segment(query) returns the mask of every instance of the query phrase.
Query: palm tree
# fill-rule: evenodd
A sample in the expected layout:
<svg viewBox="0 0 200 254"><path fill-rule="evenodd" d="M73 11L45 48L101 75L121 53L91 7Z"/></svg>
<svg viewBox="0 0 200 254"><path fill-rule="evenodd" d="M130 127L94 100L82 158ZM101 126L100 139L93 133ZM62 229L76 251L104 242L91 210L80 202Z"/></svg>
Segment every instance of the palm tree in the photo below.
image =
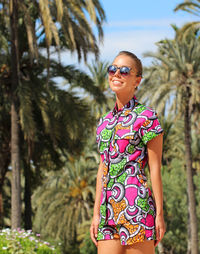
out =
<svg viewBox="0 0 200 254"><path fill-rule="evenodd" d="M4 214L3 203L3 186L6 178L6 174L8 170L8 168L10 164L10 118L8 118L8 117L10 110L10 103L8 103L8 95L5 91L0 77L0 106L1 104L0 111L0 141L1 139L0 146L0 227L3 227L3 218Z"/></svg>
<svg viewBox="0 0 200 254"><path fill-rule="evenodd" d="M186 0L188 1L184 1L184 2L177 5L175 9L175 11L181 10L186 11L194 15L199 16L200 8L200 0Z"/></svg>
<svg viewBox="0 0 200 254"><path fill-rule="evenodd" d="M177 11L182 10L192 14L198 17L200 16L200 0L187 0L182 3L178 4L174 10L175 11ZM190 22L184 25L182 29L179 31L178 36L182 36L188 33L190 30L191 29L199 30L200 28L200 21L192 21L194 22Z"/></svg>
<svg viewBox="0 0 200 254"><path fill-rule="evenodd" d="M18 0L11 0L8 2L2 2L2 8L5 12L9 9L11 35L12 83L12 91L11 122L11 155L13 175L12 188L12 227L15 228L20 227L21 221L20 179L20 160L19 137L19 124L18 99L17 90L19 86L20 80L19 72L20 68L18 42L18 24L19 26L18 13L24 22L26 29L30 55L32 64L34 58L37 58L38 52L38 38L36 38L39 33L40 37L45 34L45 38L46 42L48 59L49 59L49 49L51 45L55 45L58 47L67 48L72 51L77 51L79 59L83 56L86 60L87 52L93 52L96 56L98 53L98 49L95 36L89 23L87 13L89 14L89 18L97 27L98 32L100 39L103 36L102 25L103 20L105 20L105 14L98 0L92 1L56 1L40 0L39 2L35 0L34 2L29 0L20 1L20 5L18 5ZM37 26L36 19L40 26L41 33L37 32L36 31ZM47 61L47 73L49 74L49 61ZM65 38L68 40L60 40L60 38ZM49 79L49 75L47 77L47 82Z"/></svg>
<svg viewBox="0 0 200 254"><path fill-rule="evenodd" d="M40 64L30 65L28 59L25 58L21 59L22 65L21 73L23 74L21 83L18 89L18 93L20 105L19 109L20 121L20 135L21 151L22 155L21 164L24 171L25 179L24 202L25 200L25 229L31 229L31 197L33 190L33 185L36 186L41 182L34 178L33 168L37 168L37 176L40 175L41 170L51 170L54 163L53 170L58 169L63 165L60 160L61 154L72 151L77 153L81 151L85 138L90 132L94 122L88 107L86 101L77 96L70 90L63 90L55 83L54 78L58 76L63 78L69 83L82 89L85 87L85 82L91 86L87 90L95 99L101 92L93 83L89 77L72 66L65 66L52 60L50 67L52 78L49 82L50 86L46 88L45 65L46 59L40 55ZM2 80L2 84L1 88L10 80L9 73L6 72L4 67L5 76ZM2 182L8 169L2 162ZM4 107L10 107L5 103L6 95L5 88L1 93L4 103ZM3 108L2 117L9 119L9 112ZM2 129L2 134L7 132L10 128ZM5 120L1 127L3 128L7 123ZM9 145L10 140L9 136L6 136ZM2 154L1 158L7 158ZM40 165L44 163L44 168ZM52 166L47 165L47 160L50 165ZM3 142L1 144L3 149Z"/></svg>
<svg viewBox="0 0 200 254"><path fill-rule="evenodd" d="M92 212L92 208L95 196L96 163L95 159L88 159L82 156L78 158L77 157L69 156L69 162L67 162L65 167L60 171L48 173L45 183L34 193L33 198L34 206L36 213L34 226L35 230L40 232L44 235L48 235L50 237L64 241L65 245L69 244L71 241L76 240L78 229L81 225L81 224L91 220ZM87 228L88 230L88 223Z"/></svg>
<svg viewBox="0 0 200 254"><path fill-rule="evenodd" d="M8 57L9 53L8 45L7 40L8 31L4 20L0 11L0 49L1 47L0 54L0 109L0 163L0 227L4 226L3 225L3 198L3 187L10 162L10 133L11 135L10 126L10 117L8 117L10 110L10 83L10 70L7 65L10 65ZM1 53L4 52L4 54Z"/></svg>
<svg viewBox="0 0 200 254"><path fill-rule="evenodd" d="M89 97L89 99L92 109L93 115L98 119L109 110L113 107L114 103L114 95L109 87L107 72L108 62L96 61L98 62L93 61L91 65L88 65L89 70L91 78L96 87L98 87L103 94L104 94L104 99L103 97L100 104L97 104L95 100L91 100L91 97Z"/></svg>
<svg viewBox="0 0 200 254"><path fill-rule="evenodd" d="M45 39L48 55L49 55L50 46L55 46L56 50L63 49L67 49L73 52L76 51L78 55L79 61L82 57L86 58L89 51L98 55L98 47L93 25L95 25L97 30L97 34L100 41L103 39L103 32L102 25L106 18L104 11L99 1L99 0L84 1L72 0L57 0L53 1L47 0L21 0L18 9L20 17L23 20L25 27L31 60L38 57L38 44ZM7 1L3 1L2 6L2 10L7 16L7 8L9 3Z"/></svg>
<svg viewBox="0 0 200 254"><path fill-rule="evenodd" d="M11 85L12 83L11 102L11 153L12 175L12 215L11 213L12 228L16 228L20 227L21 223L21 196L20 198L21 193L20 170L20 157L19 134L19 124L18 105L19 101L17 96L16 91L19 85L19 72L20 68L19 63L19 57L18 34L18 0L10 0L10 16L11 38L11 53L12 57L11 66L12 80Z"/></svg>
<svg viewBox="0 0 200 254"><path fill-rule="evenodd" d="M106 92L109 87L107 76L107 74L108 62L97 61L92 61L92 64L88 66L92 79L95 85L99 87L102 92Z"/></svg>
<svg viewBox="0 0 200 254"><path fill-rule="evenodd" d="M156 54L150 53L144 54L147 56L151 56L158 60L154 62L154 64L149 70L149 75L140 92L143 98L157 104L159 109L160 109L164 112L173 112L175 121L178 117L184 119L184 133L185 155L185 160L187 179L187 188L189 208L189 225L191 233L188 238L191 239L191 254L198 254L198 237L196 208L193 178L192 158L191 141L191 127L193 115L198 114L200 97L199 81L200 77L200 69L198 53L200 49L199 38L196 34L191 34L181 40L177 38L174 40L165 40L158 43L159 52ZM151 96L149 96L149 91L151 88Z"/></svg>
<svg viewBox="0 0 200 254"><path fill-rule="evenodd" d="M27 48L26 37L24 34L24 26L19 26L19 33L22 40L20 44L19 51L21 62L20 74L21 82L18 89L20 124L20 140L22 156L21 163L25 176L25 188L24 192L25 210L25 229L31 229L31 195L33 190L32 185L33 174L31 173L32 163L36 166L36 164L40 165L41 155L47 150L51 160L55 163L58 168L62 165L59 161L60 155L56 149L60 149L63 151L80 151L84 140L85 133L88 133L90 128L93 124L91 114L86 102L79 97L72 91L71 87L75 87L87 91L87 94L93 97L98 104L103 97L100 89L94 85L89 76L72 66L63 66L62 64L52 60L49 67L51 72L49 82L50 86L47 90L45 73L46 63L46 58L38 54L39 63L35 64L31 64L27 55ZM9 98L11 93L10 88L10 64L8 43L2 45L0 65L1 101L3 106L1 115L3 121L1 125L3 136L0 149L1 155L1 187L2 189L5 177L8 170L9 161L10 156L8 152L9 151L10 135L5 135L10 129L10 124L7 123L10 116L9 112L10 108ZM59 76L63 78L70 88L64 91L53 79ZM44 170L50 169L45 165ZM38 173L41 166L37 166ZM4 37L0 42L5 42ZM2 22L2 27L5 27ZM73 131L71 127L73 124ZM5 143L3 141L6 137Z"/></svg>
<svg viewBox="0 0 200 254"><path fill-rule="evenodd" d="M163 152L162 165L170 167L171 163L173 159L180 158L184 157L185 152L184 149L184 123L182 119L174 119L173 114L169 113L168 114L168 115L164 117L160 116L159 118L162 126L164 130L163 143Z"/></svg>

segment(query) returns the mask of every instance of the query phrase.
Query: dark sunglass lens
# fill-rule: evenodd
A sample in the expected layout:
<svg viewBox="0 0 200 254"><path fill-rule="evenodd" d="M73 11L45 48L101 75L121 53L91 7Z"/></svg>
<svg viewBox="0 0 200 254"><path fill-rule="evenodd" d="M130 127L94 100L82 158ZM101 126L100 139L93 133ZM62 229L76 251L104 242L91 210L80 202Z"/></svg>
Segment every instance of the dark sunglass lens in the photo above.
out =
<svg viewBox="0 0 200 254"><path fill-rule="evenodd" d="M114 66L112 65L108 67L108 72L110 75L114 75L117 70L118 69Z"/></svg>
<svg viewBox="0 0 200 254"><path fill-rule="evenodd" d="M130 72L130 68L126 67L123 67L120 69L120 73L125 76L127 76Z"/></svg>

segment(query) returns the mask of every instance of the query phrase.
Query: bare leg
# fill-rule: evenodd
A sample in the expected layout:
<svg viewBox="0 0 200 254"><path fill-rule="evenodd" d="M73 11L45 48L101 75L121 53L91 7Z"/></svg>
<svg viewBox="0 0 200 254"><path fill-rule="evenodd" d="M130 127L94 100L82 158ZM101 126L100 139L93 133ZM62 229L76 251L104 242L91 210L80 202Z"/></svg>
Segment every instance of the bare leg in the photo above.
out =
<svg viewBox="0 0 200 254"><path fill-rule="evenodd" d="M125 250L123 246L121 244L119 239L114 239L112 240L102 240L98 241L98 254L123 254Z"/></svg>
<svg viewBox="0 0 200 254"><path fill-rule="evenodd" d="M154 240L149 241L147 240L143 241L145 242L138 243L132 244L134 245L125 246L125 250L124 254L153 254L155 253Z"/></svg>

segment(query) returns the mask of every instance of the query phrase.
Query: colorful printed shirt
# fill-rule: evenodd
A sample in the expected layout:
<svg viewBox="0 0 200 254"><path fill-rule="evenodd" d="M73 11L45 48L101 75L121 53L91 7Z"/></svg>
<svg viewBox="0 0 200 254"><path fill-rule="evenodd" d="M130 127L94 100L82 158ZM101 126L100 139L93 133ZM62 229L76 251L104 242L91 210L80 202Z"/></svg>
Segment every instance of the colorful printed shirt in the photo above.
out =
<svg viewBox="0 0 200 254"><path fill-rule="evenodd" d="M118 110L116 104L114 109L101 118L97 127L97 139L98 147L103 163L103 175L102 182L103 182L100 207L100 221L98 235L98 240L105 239L105 232L107 227L113 226L119 229L121 243L126 245L136 242L144 241L145 237L149 240L155 239L155 206L150 189L147 185L147 179L144 170L145 165L147 161L147 142L163 132L156 114L154 110L139 103L135 96L122 108Z"/></svg>

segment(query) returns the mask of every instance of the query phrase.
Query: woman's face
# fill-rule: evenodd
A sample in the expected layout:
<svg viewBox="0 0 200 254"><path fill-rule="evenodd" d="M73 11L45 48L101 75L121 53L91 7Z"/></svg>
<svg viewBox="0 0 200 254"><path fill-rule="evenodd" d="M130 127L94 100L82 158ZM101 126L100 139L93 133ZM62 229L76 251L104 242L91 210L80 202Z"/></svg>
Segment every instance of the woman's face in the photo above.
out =
<svg viewBox="0 0 200 254"><path fill-rule="evenodd" d="M121 67L126 66L130 68L132 68L131 69L130 73L126 76L121 75L120 73L120 69L116 69L118 70L113 75L109 75L109 81L110 87L114 93L119 94L130 95L130 94L134 95L136 87L138 86L141 80L141 77L137 77L137 70L135 66L134 60L130 57L126 55L120 55L115 58L112 64L118 67Z"/></svg>

